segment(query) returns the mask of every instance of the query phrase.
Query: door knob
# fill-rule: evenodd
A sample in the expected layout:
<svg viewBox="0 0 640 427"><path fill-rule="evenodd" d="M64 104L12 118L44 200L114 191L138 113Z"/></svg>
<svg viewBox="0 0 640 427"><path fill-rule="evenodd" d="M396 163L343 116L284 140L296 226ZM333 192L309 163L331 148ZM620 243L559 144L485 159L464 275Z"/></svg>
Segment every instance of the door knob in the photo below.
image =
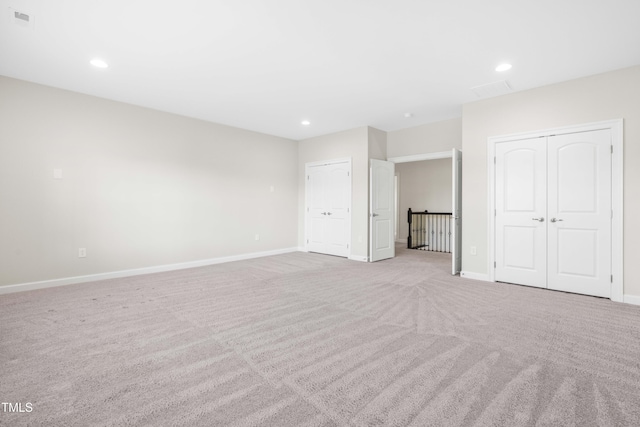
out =
<svg viewBox="0 0 640 427"><path fill-rule="evenodd" d="M553 223L554 223L558 221L559 222L564 220L560 219L553 218L549 221Z"/></svg>
<svg viewBox="0 0 640 427"><path fill-rule="evenodd" d="M544 217L539 217L541 218L533 218L531 219L537 221L541 222L544 222Z"/></svg>
<svg viewBox="0 0 640 427"><path fill-rule="evenodd" d="M326 215L330 215L329 216L333 214L331 212L327 212Z"/></svg>
<svg viewBox="0 0 640 427"><path fill-rule="evenodd" d="M378 216L380 215L376 213L372 213L371 216L374 217Z"/></svg>

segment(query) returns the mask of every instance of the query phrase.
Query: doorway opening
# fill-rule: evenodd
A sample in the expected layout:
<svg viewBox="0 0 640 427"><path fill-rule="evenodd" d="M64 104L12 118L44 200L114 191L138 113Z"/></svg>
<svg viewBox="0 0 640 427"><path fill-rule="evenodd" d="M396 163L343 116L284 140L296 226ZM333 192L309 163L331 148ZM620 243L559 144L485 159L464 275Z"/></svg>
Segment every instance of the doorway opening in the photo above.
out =
<svg viewBox="0 0 640 427"><path fill-rule="evenodd" d="M451 256L451 270L454 275L460 272L461 262L460 246L461 237L461 152L457 148L450 151L394 158L388 159L396 164L395 198L397 217L395 226L397 247L403 244L406 249L410 233L409 217L416 217L408 212L410 208L415 212L451 212L450 219L441 230L434 226L441 222L424 220L424 225L418 232L423 234L424 245L434 243L451 242L444 245L444 256ZM440 237L440 232L448 234ZM400 254L407 253L401 250Z"/></svg>

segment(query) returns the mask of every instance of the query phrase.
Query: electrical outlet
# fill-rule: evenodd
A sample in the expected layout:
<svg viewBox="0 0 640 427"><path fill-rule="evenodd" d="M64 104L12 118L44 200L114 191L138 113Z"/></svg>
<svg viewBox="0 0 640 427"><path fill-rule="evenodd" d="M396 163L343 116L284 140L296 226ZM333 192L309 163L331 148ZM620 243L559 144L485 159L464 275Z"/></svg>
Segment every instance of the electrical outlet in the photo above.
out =
<svg viewBox="0 0 640 427"><path fill-rule="evenodd" d="M87 256L86 248L79 248L78 251L78 256L79 258L83 258Z"/></svg>
<svg viewBox="0 0 640 427"><path fill-rule="evenodd" d="M477 250L476 246L471 246L470 249L470 254L474 256L477 255Z"/></svg>
<svg viewBox="0 0 640 427"><path fill-rule="evenodd" d="M260 240L260 238L259 234L255 234L255 239L256 241Z"/></svg>

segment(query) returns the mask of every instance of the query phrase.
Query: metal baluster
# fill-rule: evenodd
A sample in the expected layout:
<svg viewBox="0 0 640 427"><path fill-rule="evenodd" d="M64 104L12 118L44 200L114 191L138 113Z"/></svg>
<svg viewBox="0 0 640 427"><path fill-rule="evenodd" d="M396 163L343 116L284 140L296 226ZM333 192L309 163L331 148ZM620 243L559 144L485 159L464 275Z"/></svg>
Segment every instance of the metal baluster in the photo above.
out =
<svg viewBox="0 0 640 427"><path fill-rule="evenodd" d="M438 217L436 220L438 223L437 228L438 232L437 230L438 235L436 237L438 240L438 252L442 252L442 239L440 238L442 235L442 224L440 223L442 219L442 215L438 215Z"/></svg>
<svg viewBox="0 0 640 427"><path fill-rule="evenodd" d="M444 252L444 228L445 230L444 223L444 215L439 215L439 240L440 238L439 252Z"/></svg>
<svg viewBox="0 0 640 427"><path fill-rule="evenodd" d="M437 215L435 219L436 223L436 238L437 242L436 247L436 251L440 252L440 228L440 222L441 216L439 215Z"/></svg>
<svg viewBox="0 0 640 427"><path fill-rule="evenodd" d="M430 237L430 241L429 250L432 251L434 250L435 241L434 236L434 229L433 225L434 225L433 215L430 215L429 222L430 222L429 227L430 232L429 233Z"/></svg>
<svg viewBox="0 0 640 427"><path fill-rule="evenodd" d="M448 217L447 225L448 223L447 236L447 252L450 253L451 251L451 216Z"/></svg>

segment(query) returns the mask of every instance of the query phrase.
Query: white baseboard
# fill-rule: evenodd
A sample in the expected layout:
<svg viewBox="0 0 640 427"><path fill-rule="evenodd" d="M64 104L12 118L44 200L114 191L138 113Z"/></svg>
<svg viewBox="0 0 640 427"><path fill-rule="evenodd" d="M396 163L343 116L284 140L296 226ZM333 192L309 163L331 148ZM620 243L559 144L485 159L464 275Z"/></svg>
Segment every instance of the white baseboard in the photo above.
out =
<svg viewBox="0 0 640 427"><path fill-rule="evenodd" d="M624 303L626 303L636 305L640 305L640 296L632 295L624 295L623 299Z"/></svg>
<svg viewBox="0 0 640 427"><path fill-rule="evenodd" d="M364 262L368 262L368 257L364 256L353 256L353 255L348 257L349 260L359 261Z"/></svg>
<svg viewBox="0 0 640 427"><path fill-rule="evenodd" d="M407 239L395 239L396 244L397 243L401 243L405 244L407 243Z"/></svg>
<svg viewBox="0 0 640 427"><path fill-rule="evenodd" d="M25 283L4 286L0 286L0 295L4 294L61 286L117 278L133 276L154 273L171 271L204 266L237 261L296 252L300 248L295 247L259 252L229 256L203 260L141 268L88 275Z"/></svg>
<svg viewBox="0 0 640 427"><path fill-rule="evenodd" d="M461 271L459 276L463 278L470 279L484 281L490 281L489 275L487 274L472 272L465 271Z"/></svg>
<svg viewBox="0 0 640 427"><path fill-rule="evenodd" d="M462 271L459 275L464 278L477 280L484 281L490 281L489 274L484 274L472 272ZM632 295L624 295L622 302L629 304L636 305L640 305L640 296Z"/></svg>

